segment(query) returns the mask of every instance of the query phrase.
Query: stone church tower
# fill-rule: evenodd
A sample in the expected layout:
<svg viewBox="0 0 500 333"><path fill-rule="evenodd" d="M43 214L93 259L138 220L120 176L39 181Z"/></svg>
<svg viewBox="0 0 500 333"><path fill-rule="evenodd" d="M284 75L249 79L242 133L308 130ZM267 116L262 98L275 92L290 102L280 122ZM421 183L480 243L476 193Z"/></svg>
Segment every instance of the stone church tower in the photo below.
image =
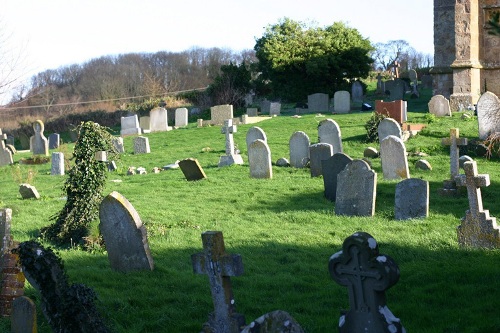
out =
<svg viewBox="0 0 500 333"><path fill-rule="evenodd" d="M500 97L500 36L489 35L487 22L493 13L500 10L500 0L434 0L434 67L430 70L433 77L433 95L440 94L450 99L450 104L453 111L457 111L470 105L476 104L481 94L488 90Z"/></svg>

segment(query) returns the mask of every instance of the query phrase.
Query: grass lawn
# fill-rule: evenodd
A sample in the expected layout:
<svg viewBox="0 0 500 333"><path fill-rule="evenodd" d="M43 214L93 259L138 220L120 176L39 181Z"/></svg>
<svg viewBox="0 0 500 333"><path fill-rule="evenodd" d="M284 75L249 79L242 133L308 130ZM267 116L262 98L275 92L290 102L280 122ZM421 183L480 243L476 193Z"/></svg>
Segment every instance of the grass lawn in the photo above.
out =
<svg viewBox="0 0 500 333"><path fill-rule="evenodd" d="M394 194L397 181L383 180L379 158L371 163L378 177L375 217L347 217L334 215L334 204L323 197L323 181L321 177L311 178L309 170L273 167L273 180L250 179L244 134L252 125L240 125L233 138L244 156L245 165L217 168L219 156L224 154L224 136L216 126L200 128L191 123L187 128L148 135L152 153L137 155L132 154L132 137L125 138L125 152L117 162L118 171L109 174L105 195L117 190L132 203L146 226L155 267L153 272L118 273L110 269L106 254L103 249L87 252L77 249L59 250L71 283L84 283L99 294L98 306L110 327L118 332L199 332L213 306L207 276L193 274L190 255L202 251L201 232L209 230L223 230L227 252L242 255L245 273L232 279L237 312L245 314L247 323L267 312L279 309L289 312L307 332L335 332L337 328L340 310L348 308L347 289L336 284L328 274L328 261L331 255L340 250L344 239L357 231L369 232L378 241L381 253L391 256L399 265L401 276L399 282L387 292L388 306L409 332L430 333L500 332L500 251L462 248L458 246L456 228L469 205L466 196L457 198L441 197L437 192L449 175L449 148L441 146L441 138L448 137L450 128L459 127L461 136L473 139L478 135L477 120L462 120L459 114L432 121L420 134L406 142L411 177L428 180L430 184L430 216L425 220L394 221ZM0 167L0 206L13 209L12 233L17 242L36 238L39 229L51 223L49 219L64 206L62 188L65 176L50 176L50 164L24 165L16 163L23 157L30 157L30 153L17 153L14 166ZM316 144L318 123L325 118L334 119L341 127L344 152L353 158L361 158L367 146L379 147L378 143L366 143L364 125L371 115L371 111L339 115L305 115L298 119L285 115L257 123L266 133L273 160L289 156L288 141L294 131L304 131ZM187 182L179 169L154 174L126 176L128 166L144 167L149 171L188 157L198 158L208 178L198 182ZM492 216L500 216L500 169L498 159L487 160L470 154L477 160L479 173L489 173L492 185L482 189L484 206ZM418 100L409 100L409 122L428 122L427 105L429 92ZM36 174L32 182L43 197L39 200L21 200L17 185L27 179L29 170ZM434 170L428 172L415 169L416 152L425 152ZM38 306L38 333L51 332ZM39 294L28 284L24 293L39 305ZM9 319L1 319L0 331L9 332ZM58 149L69 155L74 145L67 144ZM97 233L97 220L91 232Z"/></svg>

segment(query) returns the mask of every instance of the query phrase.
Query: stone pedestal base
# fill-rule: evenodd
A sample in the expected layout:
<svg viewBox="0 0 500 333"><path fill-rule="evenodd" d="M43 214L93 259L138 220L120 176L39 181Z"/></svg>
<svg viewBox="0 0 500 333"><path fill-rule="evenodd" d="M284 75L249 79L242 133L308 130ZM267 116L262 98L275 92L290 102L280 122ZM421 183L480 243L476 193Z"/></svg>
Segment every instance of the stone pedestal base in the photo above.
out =
<svg viewBox="0 0 500 333"><path fill-rule="evenodd" d="M234 155L226 155L220 156L220 159L218 165L220 167L232 165L234 164L241 165L244 163L241 155L237 154L232 154Z"/></svg>

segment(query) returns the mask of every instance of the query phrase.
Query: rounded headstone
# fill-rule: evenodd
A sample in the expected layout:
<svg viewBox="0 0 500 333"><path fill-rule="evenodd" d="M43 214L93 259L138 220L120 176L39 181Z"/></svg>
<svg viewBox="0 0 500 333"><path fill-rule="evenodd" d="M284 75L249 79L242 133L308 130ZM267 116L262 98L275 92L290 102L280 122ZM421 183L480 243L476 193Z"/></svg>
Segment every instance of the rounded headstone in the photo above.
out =
<svg viewBox="0 0 500 333"><path fill-rule="evenodd" d="M421 159L415 163L415 168L418 169L426 171L428 171L432 170L432 166L431 165L427 160Z"/></svg>
<svg viewBox="0 0 500 333"><path fill-rule="evenodd" d="M290 165L290 161L289 163L288 159L281 157L283 158L279 158L276 162L276 166L283 167L289 167Z"/></svg>
<svg viewBox="0 0 500 333"><path fill-rule="evenodd" d="M370 147L368 147L364 150L363 155L366 158L377 158L379 157L379 153L376 148Z"/></svg>
<svg viewBox="0 0 500 333"><path fill-rule="evenodd" d="M459 157L459 167L463 169L464 163L467 162L472 162L473 160L470 156L466 155L463 155Z"/></svg>

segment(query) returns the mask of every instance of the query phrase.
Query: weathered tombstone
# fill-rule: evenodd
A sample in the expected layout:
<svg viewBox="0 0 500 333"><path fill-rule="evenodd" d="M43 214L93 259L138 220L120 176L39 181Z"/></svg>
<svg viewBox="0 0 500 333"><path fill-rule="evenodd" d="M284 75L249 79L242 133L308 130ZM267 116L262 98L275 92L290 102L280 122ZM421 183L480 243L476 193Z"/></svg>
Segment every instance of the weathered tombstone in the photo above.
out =
<svg viewBox="0 0 500 333"><path fill-rule="evenodd" d="M351 109L350 100L350 93L347 91L338 91L334 93L334 112L337 113L349 113Z"/></svg>
<svg viewBox="0 0 500 333"><path fill-rule="evenodd" d="M373 216L375 212L376 186L377 182L377 175L370 167L366 161L355 159L348 164L338 175L337 182L337 187L335 205L335 212L337 215L356 216Z"/></svg>
<svg viewBox="0 0 500 333"><path fill-rule="evenodd" d="M202 168L197 159L189 158L178 162L179 167L183 173L187 181L194 181L203 179L207 178Z"/></svg>
<svg viewBox="0 0 500 333"><path fill-rule="evenodd" d="M239 333L245 324L245 319L243 314L236 313L235 301L233 295L230 277L243 275L243 265L241 255L231 255L226 253L222 231L207 231L202 234L203 252L191 255L194 274L203 274L208 275L214 308L214 312L210 313L208 321L203 326L203 332L209 333Z"/></svg>
<svg viewBox="0 0 500 333"><path fill-rule="evenodd" d="M20 296L15 299L12 304L11 323L11 333L37 333L37 328L36 305L31 299L25 296Z"/></svg>
<svg viewBox="0 0 500 333"><path fill-rule="evenodd" d="M218 166L220 167L227 166L235 164L239 165L243 164L243 160L240 154L235 151L233 133L237 132L237 126L233 124L232 119L227 119L224 121L224 125L221 129L221 133L225 135L225 149L226 155L220 156Z"/></svg>
<svg viewBox="0 0 500 333"><path fill-rule="evenodd" d="M270 114L271 102L267 100L263 100L260 105L261 107L261 113L264 114Z"/></svg>
<svg viewBox="0 0 500 333"><path fill-rule="evenodd" d="M469 207L464 218L461 221L461 225L457 227L458 241L460 245L465 246L488 248L500 248L500 229L496 222L496 218L489 215L489 210L484 210L482 200L481 187L485 187L490 185L489 174L478 174L476 161L464 162L465 175L456 176L457 185L462 186L466 186L468 195Z"/></svg>
<svg viewBox="0 0 500 333"><path fill-rule="evenodd" d="M30 138L30 142L31 150L34 155L43 155L48 156L48 142L47 138L43 135L44 129L44 124L41 120L37 120L33 123L33 127L35 134Z"/></svg>
<svg viewBox="0 0 500 333"><path fill-rule="evenodd" d="M124 144L123 139L122 137L113 137L112 142L114 148L117 153L123 153L125 152L124 148Z"/></svg>
<svg viewBox="0 0 500 333"><path fill-rule="evenodd" d="M22 197L22 199L32 199L32 198L36 199L40 199L40 196L38 192L35 187L29 184L20 184L19 191Z"/></svg>
<svg viewBox="0 0 500 333"><path fill-rule="evenodd" d="M260 127L254 126L247 131L246 138L246 142L247 150L248 152L249 145L254 141L258 139L263 140L261 141L267 142L267 137L265 133Z"/></svg>
<svg viewBox="0 0 500 333"><path fill-rule="evenodd" d="M388 136L391 135L395 136L401 139L402 137L402 131L400 126L398 122L391 118L384 118L379 122L378 129L377 128L379 141L380 142Z"/></svg>
<svg viewBox="0 0 500 333"><path fill-rule="evenodd" d="M376 148L372 147L366 147L363 153L363 157L366 158L377 158L379 157L379 153Z"/></svg>
<svg viewBox="0 0 500 333"><path fill-rule="evenodd" d="M266 141L258 139L252 142L249 146L248 151L248 158L251 178L265 178L269 179L272 178L272 172L271 153Z"/></svg>
<svg viewBox="0 0 500 333"><path fill-rule="evenodd" d="M484 140L491 134L496 132L500 132L500 99L493 93L488 91L482 94L477 103L477 113L479 133L479 139Z"/></svg>
<svg viewBox="0 0 500 333"><path fill-rule="evenodd" d="M147 137L141 136L137 136L139 137L134 138L133 142L134 150L134 154L139 154L150 153L149 139Z"/></svg>
<svg viewBox="0 0 500 333"><path fill-rule="evenodd" d="M276 166L281 167L289 167L290 165L290 164L289 160L283 157L279 158L276 162Z"/></svg>
<svg viewBox="0 0 500 333"><path fill-rule="evenodd" d="M276 116L280 115L281 109L281 103L277 102L272 102L270 103L269 114L271 116Z"/></svg>
<svg viewBox="0 0 500 333"><path fill-rule="evenodd" d="M400 124L407 121L407 102L402 100L398 100L390 102L385 102L382 100L375 100L375 109L376 113L389 117L395 120Z"/></svg>
<svg viewBox="0 0 500 333"><path fill-rule="evenodd" d="M384 92L385 90L385 86L383 81L382 80L382 75L379 73L378 72L376 79L377 77L377 84L376 93L379 94Z"/></svg>
<svg viewBox="0 0 500 333"><path fill-rule="evenodd" d="M0 166L8 165L13 164L13 160L12 153L9 149L8 150L5 144L5 140L7 139L7 135L2 133L2 131L0 128Z"/></svg>
<svg viewBox="0 0 500 333"><path fill-rule="evenodd" d="M421 179L414 178L411 178L400 181L396 186L395 195L395 220L404 220L416 218L424 218L428 217L429 211L429 182Z"/></svg>
<svg viewBox="0 0 500 333"><path fill-rule="evenodd" d="M421 159L415 163L415 168L421 170L428 171L432 170L432 166L431 165L427 160Z"/></svg>
<svg viewBox="0 0 500 333"><path fill-rule="evenodd" d="M405 83L402 79L398 79L391 81L387 81L386 84L385 88L389 93L389 98L387 98L391 101L399 100L403 100L404 95L405 91Z"/></svg>
<svg viewBox="0 0 500 333"><path fill-rule="evenodd" d="M247 115L250 117L257 117L258 115L258 108L247 108L246 111L247 111Z"/></svg>
<svg viewBox="0 0 500 333"><path fill-rule="evenodd" d="M102 200L99 210L99 217L100 221L99 228L105 243L111 268L117 271L123 272L127 272L139 270L153 270L154 264L150 251L146 229L141 220L137 212L129 201L118 192L114 191Z"/></svg>
<svg viewBox="0 0 500 333"><path fill-rule="evenodd" d="M333 148L331 144L327 143L320 143L314 144L309 146L310 166L311 177L316 177L322 175L322 161L330 158L333 154Z"/></svg>
<svg viewBox="0 0 500 333"><path fill-rule="evenodd" d="M437 117L451 116L451 112L449 100L442 95L435 95L429 100L428 105L429 113L434 115Z"/></svg>
<svg viewBox="0 0 500 333"><path fill-rule="evenodd" d="M188 109L186 108L177 108L175 111L175 127L184 127L188 125Z"/></svg>
<svg viewBox="0 0 500 333"><path fill-rule="evenodd" d="M320 143L328 143L332 145L333 149L333 154L343 151L341 133L340 127L338 125L334 120L330 119L325 119L320 122L318 126L318 138Z"/></svg>
<svg viewBox="0 0 500 333"><path fill-rule="evenodd" d="M60 144L60 134L56 133L53 133L49 135L48 141L49 149L55 149L59 148Z"/></svg>
<svg viewBox="0 0 500 333"><path fill-rule="evenodd" d="M442 138L441 144L445 146L450 146L450 180L454 181L459 174L459 146L467 146L467 138L459 138L459 128L450 128L450 138Z"/></svg>
<svg viewBox="0 0 500 333"><path fill-rule="evenodd" d="M320 93L316 93L314 94L308 95L308 111L311 112L328 112L329 110L329 96L328 94Z"/></svg>
<svg viewBox="0 0 500 333"><path fill-rule="evenodd" d="M122 117L121 118L121 126L120 135L123 137L128 135L132 135L141 134L141 129L139 125L138 115L132 115L134 116Z"/></svg>
<svg viewBox="0 0 500 333"><path fill-rule="evenodd" d="M54 152L52 153L51 162L51 175L64 175L65 173L65 166L64 153L60 152Z"/></svg>
<svg viewBox="0 0 500 333"><path fill-rule="evenodd" d="M322 165L322 170L324 186L324 196L329 200L333 202L337 201L336 200L337 186L337 177L339 173L345 169L345 168L353 159L347 155L341 152L335 153L329 158L321 161Z"/></svg>
<svg viewBox="0 0 500 333"><path fill-rule="evenodd" d="M151 132L168 131L172 129L168 126L168 110L162 107L157 107L150 111L149 115L150 119L150 128Z"/></svg>
<svg viewBox="0 0 500 333"><path fill-rule="evenodd" d="M417 86L418 82L418 77L417 73L414 69L410 69L408 72L408 75L411 82L414 86Z"/></svg>
<svg viewBox="0 0 500 333"><path fill-rule="evenodd" d="M389 255L380 254L377 242L370 234L363 232L357 232L344 240L342 250L332 255L329 260L329 271L332 278L339 284L348 288L350 310L342 312L339 322L339 333L363 332L382 333L402 333L406 332L399 319L393 315L386 303L385 291L397 283L400 276L399 266Z"/></svg>
<svg viewBox="0 0 500 333"><path fill-rule="evenodd" d="M151 133L151 120L150 116L141 116L139 119L139 125L141 129L141 133Z"/></svg>
<svg viewBox="0 0 500 333"><path fill-rule="evenodd" d="M275 310L277 311L270 312L258 318L253 321L240 332L242 333L304 333L303 329L291 315L284 311L280 310Z"/></svg>
<svg viewBox="0 0 500 333"><path fill-rule="evenodd" d="M389 135L384 139L380 142L380 147L381 163L383 174L384 179L405 179L410 178L406 150L404 143L401 139L393 135Z"/></svg>
<svg viewBox="0 0 500 333"><path fill-rule="evenodd" d="M467 155L463 155L459 157L459 168L463 169L463 167L465 162L469 162L473 161L473 158Z"/></svg>
<svg viewBox="0 0 500 333"><path fill-rule="evenodd" d="M301 131L298 131L293 133L289 141L290 159L290 166L297 168L304 168L309 161L309 148L310 142L309 138L306 133Z"/></svg>
<svg viewBox="0 0 500 333"><path fill-rule="evenodd" d="M354 81L352 85L351 90L352 101L355 103L362 103L363 101L363 87L360 81Z"/></svg>
<svg viewBox="0 0 500 333"><path fill-rule="evenodd" d="M227 105L222 105L214 106L210 108L211 112L211 123L214 125L223 125L226 120L228 119L232 119L233 117L233 105L225 104Z"/></svg>

